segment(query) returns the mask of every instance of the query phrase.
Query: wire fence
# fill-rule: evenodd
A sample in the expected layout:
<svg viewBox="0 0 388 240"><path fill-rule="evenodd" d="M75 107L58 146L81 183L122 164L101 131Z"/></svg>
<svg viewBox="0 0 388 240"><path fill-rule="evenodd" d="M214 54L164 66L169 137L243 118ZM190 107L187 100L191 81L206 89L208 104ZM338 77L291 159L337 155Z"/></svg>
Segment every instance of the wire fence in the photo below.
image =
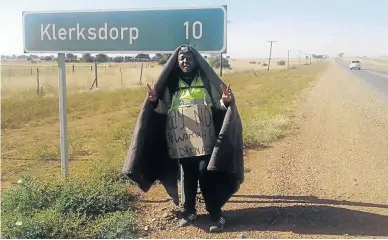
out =
<svg viewBox="0 0 388 240"><path fill-rule="evenodd" d="M151 83L156 80L162 69L164 67L156 62L131 62L129 63L66 63L66 74L67 90L68 94L87 91L97 88L101 90L113 90L123 88L129 88L147 83ZM2 64L1 69L1 87L2 99L14 93L22 92L25 94L44 95L58 92L58 65L51 63L12 63ZM231 68L222 70L222 75L227 74L244 71L267 71L267 59L257 60L233 60L229 61ZM290 59L272 59L271 68L285 69L304 64L311 63L311 59L308 60L294 58ZM221 76L221 69L214 69Z"/></svg>
<svg viewBox="0 0 388 240"><path fill-rule="evenodd" d="M129 87L154 81L160 73L162 66L155 63L146 63L116 64L67 64L66 69L66 76L67 88L69 92L87 91L95 88L106 89ZM1 89L3 95L8 93L32 91L41 96L45 93L56 92L58 87L58 67L55 65L46 65L34 66L31 64L27 65L13 64L8 65L3 65L1 69L1 81L2 79Z"/></svg>

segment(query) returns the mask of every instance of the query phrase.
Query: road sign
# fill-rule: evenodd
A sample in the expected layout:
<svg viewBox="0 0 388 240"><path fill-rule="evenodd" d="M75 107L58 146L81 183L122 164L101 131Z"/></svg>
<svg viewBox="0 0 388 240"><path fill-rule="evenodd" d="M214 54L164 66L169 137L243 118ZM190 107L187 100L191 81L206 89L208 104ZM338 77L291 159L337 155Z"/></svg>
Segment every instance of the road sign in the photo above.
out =
<svg viewBox="0 0 388 240"><path fill-rule="evenodd" d="M30 12L23 12L24 52L57 52L64 53L71 52L84 53L172 53L180 44L190 44L203 53L219 53L226 52L226 29L227 21L226 6L218 6L214 7L203 7L156 9L114 10L80 11Z"/></svg>

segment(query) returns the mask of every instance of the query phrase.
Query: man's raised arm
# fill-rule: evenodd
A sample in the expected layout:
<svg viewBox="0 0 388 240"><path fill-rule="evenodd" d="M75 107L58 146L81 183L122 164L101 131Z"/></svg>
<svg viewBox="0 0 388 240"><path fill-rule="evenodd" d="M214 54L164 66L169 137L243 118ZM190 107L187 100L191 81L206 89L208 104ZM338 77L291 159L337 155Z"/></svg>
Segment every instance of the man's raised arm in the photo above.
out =
<svg viewBox="0 0 388 240"><path fill-rule="evenodd" d="M158 98L155 90L153 86L152 89L149 84L147 84L148 90L148 100L152 105L154 109L154 111L160 114L167 114L168 110L167 106L166 105L163 101ZM168 89L166 89L164 93L165 94Z"/></svg>

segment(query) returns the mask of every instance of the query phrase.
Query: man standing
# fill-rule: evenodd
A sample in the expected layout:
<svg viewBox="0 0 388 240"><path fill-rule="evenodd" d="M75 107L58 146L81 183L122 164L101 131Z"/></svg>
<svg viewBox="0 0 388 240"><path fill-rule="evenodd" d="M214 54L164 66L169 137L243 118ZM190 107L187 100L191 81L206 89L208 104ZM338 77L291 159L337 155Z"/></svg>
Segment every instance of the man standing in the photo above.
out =
<svg viewBox="0 0 388 240"><path fill-rule="evenodd" d="M171 98L171 104L170 108L161 100L157 96L156 91L148 85L148 100L153 104L155 111L161 114L167 114L168 110L175 110L181 107L186 107L192 105L204 103L210 107L217 107L221 110L226 111L228 106L233 99L233 95L229 86L225 88L224 85L221 85L223 92L220 104L214 104L203 83L193 54L186 45L179 50L178 57L178 68L175 76L171 77L170 89L166 88L164 95ZM204 155L179 159L180 164L182 165L184 176L185 200L183 218L179 221L180 226L186 226L191 224L196 218L196 208L195 210L198 181L205 201L206 207L214 224L210 227L210 231L218 231L224 228L225 219L222 215L221 206L220 204L215 203L215 198L223 198L220 196L215 196L215 191L217 187L217 182L228 180L221 177L212 179L212 174L206 170L210 160L210 155Z"/></svg>
<svg viewBox="0 0 388 240"><path fill-rule="evenodd" d="M182 108L199 105L204 105L211 110L217 140L209 153L201 156L185 157L174 160L183 167L185 195L184 211L179 223L181 227L191 225L196 218L196 200L198 181L205 202L206 208L210 215L212 222L209 231L214 232L220 231L224 228L225 220L221 208L238 189L243 180L242 145L242 136L241 121L234 103L234 97L229 85L225 86L199 53L189 46L183 45L178 48L176 52L167 63L165 68L170 68L168 74L162 74L165 86L159 87L161 79L151 88L147 83L148 93L146 100L156 114L166 117L172 111L177 111ZM176 203L174 190L164 184L167 191ZM134 180L133 174L128 171L123 171ZM172 164L171 159L165 161Z"/></svg>

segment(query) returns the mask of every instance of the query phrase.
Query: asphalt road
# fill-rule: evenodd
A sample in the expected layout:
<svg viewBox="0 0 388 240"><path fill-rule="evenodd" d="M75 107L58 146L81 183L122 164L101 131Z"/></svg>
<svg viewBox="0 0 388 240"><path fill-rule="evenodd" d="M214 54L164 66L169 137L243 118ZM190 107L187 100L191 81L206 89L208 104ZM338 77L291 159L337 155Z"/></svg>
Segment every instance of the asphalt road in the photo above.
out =
<svg viewBox="0 0 388 240"><path fill-rule="evenodd" d="M336 60L336 63L343 67L346 70L350 72L360 79L363 83L372 88L380 94L384 96L388 102L388 72L387 72L371 69L361 67L361 70L349 70L349 64L340 60Z"/></svg>

